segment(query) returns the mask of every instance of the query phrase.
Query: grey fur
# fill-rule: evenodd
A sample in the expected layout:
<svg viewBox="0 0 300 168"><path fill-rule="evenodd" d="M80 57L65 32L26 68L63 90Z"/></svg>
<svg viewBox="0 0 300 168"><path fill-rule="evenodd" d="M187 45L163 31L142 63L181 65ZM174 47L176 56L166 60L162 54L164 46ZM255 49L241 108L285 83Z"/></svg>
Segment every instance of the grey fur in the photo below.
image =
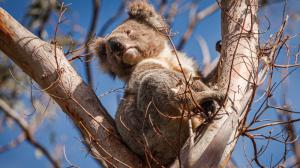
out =
<svg viewBox="0 0 300 168"><path fill-rule="evenodd" d="M117 128L123 140L130 148L130 149L149 162L152 167L168 166L176 157L179 153L180 149L189 137L188 119L192 118L194 130L204 122L205 118L210 110L213 114L215 110L215 100L220 104L225 95L218 91L212 90L201 81L200 74L195 62L184 54L179 52L176 54L168 44L168 39L162 33L157 30L157 26L166 26L162 19L154 10L152 6L143 1L135 1L129 5L129 18L106 37L96 39L94 47L95 53L99 56L101 66L103 70L121 79L126 83L125 94L118 108L115 120ZM177 60L177 56L182 65L180 67ZM186 79L189 80L187 86Z"/></svg>

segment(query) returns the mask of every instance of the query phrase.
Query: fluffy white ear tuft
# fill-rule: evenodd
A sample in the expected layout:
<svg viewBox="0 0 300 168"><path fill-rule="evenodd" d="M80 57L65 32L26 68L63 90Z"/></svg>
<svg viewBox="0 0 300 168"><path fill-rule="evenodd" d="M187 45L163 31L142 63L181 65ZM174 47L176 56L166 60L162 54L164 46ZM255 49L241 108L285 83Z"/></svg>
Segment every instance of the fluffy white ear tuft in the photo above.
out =
<svg viewBox="0 0 300 168"><path fill-rule="evenodd" d="M109 64L108 66L108 61L106 47L106 39L102 38L103 37L99 37L95 39L94 39L89 46L89 50L94 54L92 55L98 56L101 67L102 70L107 73L114 78L116 76L111 70L111 68Z"/></svg>
<svg viewBox="0 0 300 168"><path fill-rule="evenodd" d="M89 45L89 47L88 45L90 51L93 52L94 55L100 56L104 53L100 54L102 51L103 53L103 48L105 51L105 39L100 37L96 37L98 38L93 39Z"/></svg>
<svg viewBox="0 0 300 168"><path fill-rule="evenodd" d="M141 22L143 22L159 30L168 28L167 24L166 24L161 16L157 13L156 12L153 6L147 3L146 1L142 0L138 0L131 2L128 7L128 14L130 18L131 19L135 19Z"/></svg>

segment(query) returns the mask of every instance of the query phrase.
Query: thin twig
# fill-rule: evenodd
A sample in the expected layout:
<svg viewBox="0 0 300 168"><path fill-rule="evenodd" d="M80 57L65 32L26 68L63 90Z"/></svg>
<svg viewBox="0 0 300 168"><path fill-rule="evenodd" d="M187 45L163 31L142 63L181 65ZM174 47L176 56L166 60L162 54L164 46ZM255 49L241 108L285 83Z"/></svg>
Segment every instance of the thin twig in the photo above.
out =
<svg viewBox="0 0 300 168"><path fill-rule="evenodd" d="M27 121L26 121L22 118L12 109L10 107L6 102L1 99L0 100L0 109L8 116L13 119L16 123L22 130L23 131L28 142L43 153L50 162L55 168L59 168L59 161L58 161L52 157L47 149L35 140L30 131Z"/></svg>
<svg viewBox="0 0 300 168"><path fill-rule="evenodd" d="M197 13L191 15L188 27L185 32L177 46L178 51L179 50L182 50L187 41L189 40L195 28L201 20L202 20L207 17L211 15L219 9L219 6L217 2L216 3ZM193 11L192 9L191 11Z"/></svg>

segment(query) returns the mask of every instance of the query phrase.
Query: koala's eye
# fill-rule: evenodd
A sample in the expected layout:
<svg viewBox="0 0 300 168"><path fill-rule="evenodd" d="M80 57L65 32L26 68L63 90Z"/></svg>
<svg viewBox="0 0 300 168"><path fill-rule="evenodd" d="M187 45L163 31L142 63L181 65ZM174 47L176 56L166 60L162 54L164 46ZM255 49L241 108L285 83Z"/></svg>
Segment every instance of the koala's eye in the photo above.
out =
<svg viewBox="0 0 300 168"><path fill-rule="evenodd" d="M129 29L124 32L128 35L130 35L132 32L132 30Z"/></svg>

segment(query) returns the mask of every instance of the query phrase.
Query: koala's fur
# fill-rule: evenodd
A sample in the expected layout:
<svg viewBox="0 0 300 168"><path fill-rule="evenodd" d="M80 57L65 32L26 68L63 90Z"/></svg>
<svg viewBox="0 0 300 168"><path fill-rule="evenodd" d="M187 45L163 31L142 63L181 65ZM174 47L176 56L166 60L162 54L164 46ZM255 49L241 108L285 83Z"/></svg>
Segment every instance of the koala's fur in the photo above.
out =
<svg viewBox="0 0 300 168"><path fill-rule="evenodd" d="M180 149L189 136L188 118L188 114L192 115L193 127L195 128L203 122L205 112L215 110L212 108L203 105L212 106L207 102L221 101L223 97L219 92L211 90L200 80L200 76L196 62L182 53L178 52L178 57L182 67L180 67L175 53L170 45L167 37L163 32L168 29L167 25L159 14L157 14L152 6L143 1L135 1L130 4L128 10L129 18L120 25L105 38L99 38L95 40L94 47L95 52L99 57L101 66L104 71L123 80L126 84L125 93L123 98L118 108L115 120L117 128L124 142L136 153L145 159L149 160L151 167L159 167L168 165L175 159L178 154ZM186 88L184 74L190 82L190 89L186 92ZM199 106L202 112L194 113Z"/></svg>

